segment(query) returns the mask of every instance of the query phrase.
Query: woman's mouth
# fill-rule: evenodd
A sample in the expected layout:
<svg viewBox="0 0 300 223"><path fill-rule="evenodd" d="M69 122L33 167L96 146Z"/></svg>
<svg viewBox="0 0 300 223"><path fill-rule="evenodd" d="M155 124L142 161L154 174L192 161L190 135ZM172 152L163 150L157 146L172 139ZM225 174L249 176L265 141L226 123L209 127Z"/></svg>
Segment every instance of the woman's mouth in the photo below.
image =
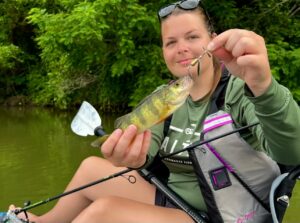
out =
<svg viewBox="0 0 300 223"><path fill-rule="evenodd" d="M192 59L182 59L184 60L179 60L177 63L181 65L186 66L190 65Z"/></svg>

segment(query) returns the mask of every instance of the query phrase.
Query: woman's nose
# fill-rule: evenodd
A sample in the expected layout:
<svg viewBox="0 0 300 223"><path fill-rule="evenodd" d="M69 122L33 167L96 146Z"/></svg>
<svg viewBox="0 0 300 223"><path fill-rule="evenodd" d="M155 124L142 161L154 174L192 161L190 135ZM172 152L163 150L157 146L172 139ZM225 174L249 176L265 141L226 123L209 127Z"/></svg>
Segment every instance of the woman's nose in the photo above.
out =
<svg viewBox="0 0 300 223"><path fill-rule="evenodd" d="M177 45L177 52L180 53L184 53L189 51L189 48L187 43L183 41L179 41Z"/></svg>

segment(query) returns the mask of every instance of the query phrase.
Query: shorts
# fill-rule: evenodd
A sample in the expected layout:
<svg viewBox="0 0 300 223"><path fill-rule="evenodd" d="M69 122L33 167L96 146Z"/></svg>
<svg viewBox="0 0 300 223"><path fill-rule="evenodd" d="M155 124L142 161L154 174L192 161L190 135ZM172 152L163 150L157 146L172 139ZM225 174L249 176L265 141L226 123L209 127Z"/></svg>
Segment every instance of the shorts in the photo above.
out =
<svg viewBox="0 0 300 223"><path fill-rule="evenodd" d="M163 194L160 190L156 189L155 200L155 205L158 206L171 208L180 209L177 205L173 203L170 199ZM208 217L205 213L201 212L198 212L199 216L201 216L204 221L205 219L205 222L208 222ZM197 223L196 220L195 223Z"/></svg>
<svg viewBox="0 0 300 223"><path fill-rule="evenodd" d="M163 194L160 190L156 189L155 200L155 205L157 206L173 208L179 209L179 207L174 204L170 199L165 196L165 194Z"/></svg>

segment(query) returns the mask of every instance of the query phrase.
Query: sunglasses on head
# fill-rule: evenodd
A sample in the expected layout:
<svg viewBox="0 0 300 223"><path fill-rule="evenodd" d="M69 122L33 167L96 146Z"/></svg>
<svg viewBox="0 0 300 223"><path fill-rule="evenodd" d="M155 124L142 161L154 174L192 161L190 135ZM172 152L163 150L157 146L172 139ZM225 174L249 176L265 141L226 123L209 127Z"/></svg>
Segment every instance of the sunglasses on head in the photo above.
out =
<svg viewBox="0 0 300 223"><path fill-rule="evenodd" d="M158 12L158 16L160 20L170 15L175 9L177 7L184 10L192 10L196 8L200 5L200 0L182 0L171 4L161 8Z"/></svg>

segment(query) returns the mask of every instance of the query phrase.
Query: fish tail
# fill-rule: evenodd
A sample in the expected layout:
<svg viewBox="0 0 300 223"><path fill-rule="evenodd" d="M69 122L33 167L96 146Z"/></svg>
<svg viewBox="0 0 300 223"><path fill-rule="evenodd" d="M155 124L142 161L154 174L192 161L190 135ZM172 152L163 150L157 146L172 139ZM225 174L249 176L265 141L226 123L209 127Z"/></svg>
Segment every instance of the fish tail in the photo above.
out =
<svg viewBox="0 0 300 223"><path fill-rule="evenodd" d="M91 146L94 147L98 148L101 147L101 146L107 139L110 135L108 134L106 135L101 136L103 137L98 137L96 140L91 143Z"/></svg>

